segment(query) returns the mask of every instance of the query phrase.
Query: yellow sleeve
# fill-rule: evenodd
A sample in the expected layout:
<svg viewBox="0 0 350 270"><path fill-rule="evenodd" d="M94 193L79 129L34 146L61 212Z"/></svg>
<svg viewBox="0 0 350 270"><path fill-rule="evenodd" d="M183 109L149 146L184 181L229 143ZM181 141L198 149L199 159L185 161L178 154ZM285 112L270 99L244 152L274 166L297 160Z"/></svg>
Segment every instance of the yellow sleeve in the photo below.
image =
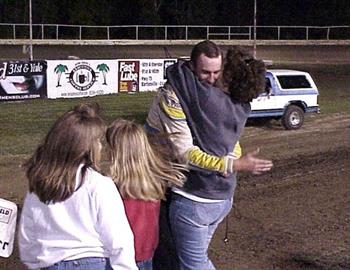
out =
<svg viewBox="0 0 350 270"><path fill-rule="evenodd" d="M201 168L209 170L217 171L225 173L226 169L226 165L227 161L225 157L219 157L207 154L195 146L195 147L191 148L187 153L187 159L190 165Z"/></svg>
<svg viewBox="0 0 350 270"><path fill-rule="evenodd" d="M237 159L241 157L242 155L242 149L240 144L239 141L237 141L234 147L233 152L234 153L232 153L235 158Z"/></svg>
<svg viewBox="0 0 350 270"><path fill-rule="evenodd" d="M242 153L242 150L239 142L237 142L234 147L233 152L226 156L220 157L210 155L204 152L195 146L187 151L187 156L186 158L191 166L197 167L209 170L217 171L223 173L233 173L233 161L241 157Z"/></svg>
<svg viewBox="0 0 350 270"><path fill-rule="evenodd" d="M171 99L167 96L163 95L160 99L160 107L161 109L170 119L175 120L186 120L186 117L179 103L177 101L177 103L172 99Z"/></svg>

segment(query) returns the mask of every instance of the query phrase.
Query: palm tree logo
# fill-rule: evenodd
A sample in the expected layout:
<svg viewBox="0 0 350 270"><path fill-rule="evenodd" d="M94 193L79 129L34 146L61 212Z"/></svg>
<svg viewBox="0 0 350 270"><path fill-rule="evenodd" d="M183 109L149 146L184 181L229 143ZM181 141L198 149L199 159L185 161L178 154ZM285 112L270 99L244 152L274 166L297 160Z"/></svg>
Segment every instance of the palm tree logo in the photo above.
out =
<svg viewBox="0 0 350 270"><path fill-rule="evenodd" d="M102 72L104 80L103 85L107 85L106 80L106 74L109 70L109 68L105 63L101 63L103 64L99 64L97 67L97 70L101 72Z"/></svg>
<svg viewBox="0 0 350 270"><path fill-rule="evenodd" d="M61 86L60 84L60 80L62 73L66 72L67 70L68 72L68 67L65 65L60 64L56 66L54 70L55 73L58 74L58 78L56 87L60 87Z"/></svg>

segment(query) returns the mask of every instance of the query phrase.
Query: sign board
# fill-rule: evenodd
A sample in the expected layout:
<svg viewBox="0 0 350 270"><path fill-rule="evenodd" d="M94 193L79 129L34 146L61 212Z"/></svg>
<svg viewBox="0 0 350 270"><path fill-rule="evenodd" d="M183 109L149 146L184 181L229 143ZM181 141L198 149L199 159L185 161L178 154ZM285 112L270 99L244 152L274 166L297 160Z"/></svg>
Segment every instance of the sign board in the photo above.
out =
<svg viewBox="0 0 350 270"><path fill-rule="evenodd" d="M15 236L15 232L17 216L17 208L16 204L7 200L0 198L0 256L4 257L8 257L12 254Z"/></svg>
<svg viewBox="0 0 350 270"><path fill-rule="evenodd" d="M118 80L119 78L118 91L121 92L129 92L127 93L150 91L156 91L159 87L163 86L166 80L166 73L165 71L167 67L175 63L176 63L177 59L125 59L123 60L118 60Z"/></svg>
<svg viewBox="0 0 350 270"><path fill-rule="evenodd" d="M140 91L139 90L139 79L140 75L139 70L140 61L138 60L119 60L118 63L118 69L119 89L118 87L119 92L126 92L131 93Z"/></svg>
<svg viewBox="0 0 350 270"><path fill-rule="evenodd" d="M48 65L47 70L48 94L48 98L71 98L84 97L117 93L118 88L117 67L117 60L52 60L47 62Z"/></svg>
<svg viewBox="0 0 350 270"><path fill-rule="evenodd" d="M85 97L126 92L131 93L149 91L156 91L159 87L163 86L166 80L166 68L171 65L177 62L177 59L166 58L164 59L120 59L108 60L104 59L98 60L63 60L31 61L0 61L0 100L17 100L37 98L72 98Z"/></svg>
<svg viewBox="0 0 350 270"><path fill-rule="evenodd" d="M140 74L140 91L154 91L158 88L164 85L166 78L166 68L172 64L176 63L177 59L141 59L140 62L141 69Z"/></svg>
<svg viewBox="0 0 350 270"><path fill-rule="evenodd" d="M47 96L46 79L46 70L47 66L46 61L42 61L0 61L0 101L6 101L19 100L39 98L44 98Z"/></svg>

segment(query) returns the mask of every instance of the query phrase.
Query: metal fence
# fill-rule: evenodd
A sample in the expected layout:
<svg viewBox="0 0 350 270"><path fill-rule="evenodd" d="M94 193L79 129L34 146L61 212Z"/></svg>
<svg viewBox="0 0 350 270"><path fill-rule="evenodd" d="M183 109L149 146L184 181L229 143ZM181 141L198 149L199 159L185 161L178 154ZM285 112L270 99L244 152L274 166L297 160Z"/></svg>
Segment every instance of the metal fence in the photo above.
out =
<svg viewBox="0 0 350 270"><path fill-rule="evenodd" d="M186 40L205 39L228 40L250 40L254 39L254 33L256 30L256 39L261 40L350 40L350 26L251 26L214 26L192 25L130 25L108 26L73 25L55 24L32 24L33 35L33 39L52 40L137 40ZM22 23L14 24L4 23L0 23L0 39L8 39L12 40L21 39L29 39L30 25Z"/></svg>

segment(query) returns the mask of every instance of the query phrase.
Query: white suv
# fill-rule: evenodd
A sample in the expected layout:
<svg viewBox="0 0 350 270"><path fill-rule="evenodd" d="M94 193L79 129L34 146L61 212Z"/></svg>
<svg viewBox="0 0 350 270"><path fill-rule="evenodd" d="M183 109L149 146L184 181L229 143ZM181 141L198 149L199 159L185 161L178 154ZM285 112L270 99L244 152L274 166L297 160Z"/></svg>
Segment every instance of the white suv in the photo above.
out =
<svg viewBox="0 0 350 270"><path fill-rule="evenodd" d="M281 119L283 126L287 129L298 129L303 125L304 119L304 113L319 113L319 107L317 101L317 99L319 92L314 82L309 73L301 71L290 70L268 69L266 76L266 83L267 91L251 102L252 111L249 118L270 118Z"/></svg>

